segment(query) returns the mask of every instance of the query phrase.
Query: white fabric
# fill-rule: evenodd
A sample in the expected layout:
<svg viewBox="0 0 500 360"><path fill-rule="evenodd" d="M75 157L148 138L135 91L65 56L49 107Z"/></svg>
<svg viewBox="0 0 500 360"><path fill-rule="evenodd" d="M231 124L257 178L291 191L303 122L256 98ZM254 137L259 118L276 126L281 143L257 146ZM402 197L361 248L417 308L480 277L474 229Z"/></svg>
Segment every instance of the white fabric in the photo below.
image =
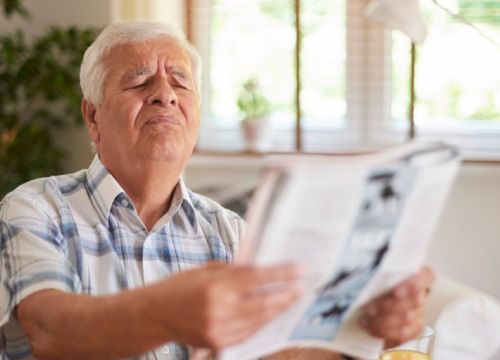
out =
<svg viewBox="0 0 500 360"><path fill-rule="evenodd" d="M420 11L418 0L372 0L365 10L365 15L370 18L380 23L385 27L393 29L397 29L401 31L411 38L412 41L418 43L423 43L427 35L427 28L423 17Z"/></svg>
<svg viewBox="0 0 500 360"><path fill-rule="evenodd" d="M436 282L427 301L427 315L426 322L435 328L437 333L433 356L433 360L499 360L491 357L500 350L500 301L484 293L453 280L441 277Z"/></svg>

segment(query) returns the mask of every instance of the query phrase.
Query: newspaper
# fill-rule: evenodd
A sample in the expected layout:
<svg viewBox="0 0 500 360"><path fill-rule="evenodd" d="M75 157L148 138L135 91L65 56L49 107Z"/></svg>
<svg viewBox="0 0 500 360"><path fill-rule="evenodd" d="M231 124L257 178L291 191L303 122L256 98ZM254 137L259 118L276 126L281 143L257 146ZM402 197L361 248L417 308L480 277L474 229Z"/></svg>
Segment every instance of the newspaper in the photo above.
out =
<svg viewBox="0 0 500 360"><path fill-rule="evenodd" d="M240 360L253 359L291 347L317 347L366 359L377 359L383 345L382 340L370 336L357 325L362 306L371 299L385 293L402 281L417 272L424 260L426 249L459 165L459 155L457 149L441 143L411 143L377 153L349 156L277 156L269 159L247 213L249 227L236 263L266 265L300 261L308 267L306 294L287 310L246 341L226 349L219 354L219 360Z"/></svg>

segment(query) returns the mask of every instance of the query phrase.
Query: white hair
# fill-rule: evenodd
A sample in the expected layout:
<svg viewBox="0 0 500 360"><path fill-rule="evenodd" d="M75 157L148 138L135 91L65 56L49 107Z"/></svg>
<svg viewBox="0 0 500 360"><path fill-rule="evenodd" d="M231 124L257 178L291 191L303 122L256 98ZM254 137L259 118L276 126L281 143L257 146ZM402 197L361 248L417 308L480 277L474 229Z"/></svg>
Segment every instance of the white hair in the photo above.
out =
<svg viewBox="0 0 500 360"><path fill-rule="evenodd" d="M121 21L107 26L99 35L94 42L85 52L80 71L80 85L85 99L93 105L100 105L102 101L104 85L108 70L103 61L105 57L114 47L129 44L134 44L160 38L166 38L174 40L185 50L191 61L193 77L196 90L199 98L201 97L201 58L198 52L187 40L184 34L174 26L165 23L142 21L137 22L127 21Z"/></svg>

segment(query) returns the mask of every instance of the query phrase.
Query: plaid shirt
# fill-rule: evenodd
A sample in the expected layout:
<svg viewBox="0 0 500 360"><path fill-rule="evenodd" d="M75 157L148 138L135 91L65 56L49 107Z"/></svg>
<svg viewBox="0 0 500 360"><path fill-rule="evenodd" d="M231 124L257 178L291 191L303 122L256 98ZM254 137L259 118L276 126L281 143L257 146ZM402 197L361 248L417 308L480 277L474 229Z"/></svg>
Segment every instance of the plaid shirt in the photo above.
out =
<svg viewBox="0 0 500 360"><path fill-rule="evenodd" d="M113 177L96 156L89 169L72 174L36 180L23 185L8 195L0 205L1 236L0 245L0 326L3 326L5 354L12 359L33 359L28 342L12 314L13 309L27 296L43 289L57 289L67 292L100 295L110 294L156 282L172 274L200 266L211 260L229 262L237 250L238 240L243 236L244 224L240 217L207 198L189 191L181 179L175 189L170 210L148 231L136 213L133 203ZM187 349L172 343L166 344L139 359L187 359Z"/></svg>

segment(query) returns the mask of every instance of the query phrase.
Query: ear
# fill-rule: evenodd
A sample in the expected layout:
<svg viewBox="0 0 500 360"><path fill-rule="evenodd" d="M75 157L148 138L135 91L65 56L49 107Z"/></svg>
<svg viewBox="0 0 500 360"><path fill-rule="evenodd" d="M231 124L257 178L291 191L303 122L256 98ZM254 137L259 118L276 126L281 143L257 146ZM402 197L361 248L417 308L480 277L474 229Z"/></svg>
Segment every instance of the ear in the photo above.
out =
<svg viewBox="0 0 500 360"><path fill-rule="evenodd" d="M83 97L81 107L81 111L84 119L91 139L93 143L98 144L100 140L100 136L98 124L97 119L98 121L97 111L95 106L84 98Z"/></svg>

